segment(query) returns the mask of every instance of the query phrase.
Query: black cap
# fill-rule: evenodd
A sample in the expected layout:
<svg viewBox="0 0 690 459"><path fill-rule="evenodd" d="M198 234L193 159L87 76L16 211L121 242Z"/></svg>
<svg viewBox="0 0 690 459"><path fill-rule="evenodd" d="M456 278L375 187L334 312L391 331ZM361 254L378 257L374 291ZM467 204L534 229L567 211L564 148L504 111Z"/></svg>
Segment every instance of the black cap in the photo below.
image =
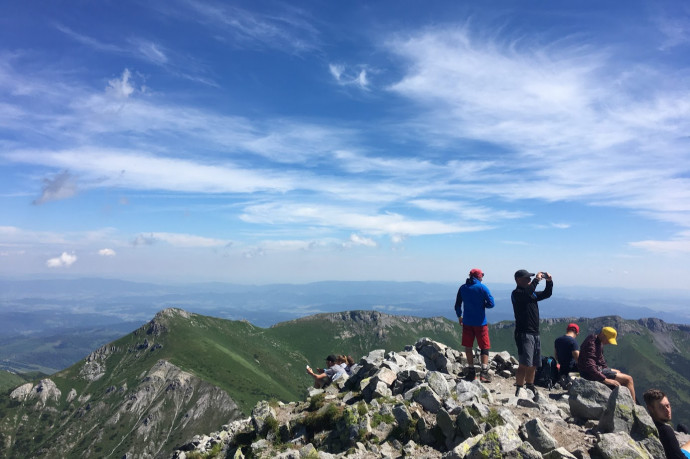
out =
<svg viewBox="0 0 690 459"><path fill-rule="evenodd" d="M328 361L332 362L336 362L337 359L336 358L334 355L330 355L328 356L327 356L325 360Z"/></svg>
<svg viewBox="0 0 690 459"><path fill-rule="evenodd" d="M524 269L519 269L521 270L516 271L514 275L515 279L520 278L526 277L530 277L536 275L533 273L531 273Z"/></svg>

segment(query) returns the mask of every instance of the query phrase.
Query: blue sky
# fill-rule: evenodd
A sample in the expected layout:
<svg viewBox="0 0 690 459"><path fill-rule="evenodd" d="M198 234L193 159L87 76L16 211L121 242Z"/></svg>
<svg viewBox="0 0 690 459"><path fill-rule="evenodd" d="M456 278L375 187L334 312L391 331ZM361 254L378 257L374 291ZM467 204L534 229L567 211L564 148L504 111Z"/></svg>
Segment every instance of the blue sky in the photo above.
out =
<svg viewBox="0 0 690 459"><path fill-rule="evenodd" d="M577 2L531 1L463 2L261 2L165 1L141 2L3 2L0 14L0 276L102 276L151 281L301 282L336 280L460 281L473 266L487 271L486 281L507 283L516 269L549 270L558 284L628 287L689 288L690 265L690 6L684 1Z"/></svg>

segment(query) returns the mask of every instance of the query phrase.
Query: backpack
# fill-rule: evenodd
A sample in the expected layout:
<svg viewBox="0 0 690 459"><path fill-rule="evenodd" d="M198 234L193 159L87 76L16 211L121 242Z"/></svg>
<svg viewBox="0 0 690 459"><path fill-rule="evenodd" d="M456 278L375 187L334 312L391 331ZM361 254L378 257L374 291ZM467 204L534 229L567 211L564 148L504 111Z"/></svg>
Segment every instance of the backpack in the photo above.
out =
<svg viewBox="0 0 690 459"><path fill-rule="evenodd" d="M558 377L558 368L556 360L554 357L542 357L541 367L537 369L535 377L535 385L551 389L557 381Z"/></svg>

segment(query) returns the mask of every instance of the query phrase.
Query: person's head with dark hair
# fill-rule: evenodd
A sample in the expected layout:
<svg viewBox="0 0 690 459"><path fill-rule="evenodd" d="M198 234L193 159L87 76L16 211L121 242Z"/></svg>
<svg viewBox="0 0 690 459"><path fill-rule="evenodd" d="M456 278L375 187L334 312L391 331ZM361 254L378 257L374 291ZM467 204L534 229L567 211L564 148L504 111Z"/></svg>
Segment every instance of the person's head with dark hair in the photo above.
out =
<svg viewBox="0 0 690 459"><path fill-rule="evenodd" d="M670 403L664 392L658 389L648 389L643 395L644 400L651 417L656 421L661 422L667 422L671 420L672 412Z"/></svg>
<svg viewBox="0 0 690 459"><path fill-rule="evenodd" d="M355 362L353 358L349 355L347 355L346 358L348 366L352 366L355 365Z"/></svg>

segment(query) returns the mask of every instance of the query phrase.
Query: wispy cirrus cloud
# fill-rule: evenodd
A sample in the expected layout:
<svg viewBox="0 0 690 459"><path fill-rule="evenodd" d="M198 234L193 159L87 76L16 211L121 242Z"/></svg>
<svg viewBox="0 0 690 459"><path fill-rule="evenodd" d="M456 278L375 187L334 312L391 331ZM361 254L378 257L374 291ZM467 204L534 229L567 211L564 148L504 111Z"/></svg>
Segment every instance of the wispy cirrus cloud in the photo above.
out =
<svg viewBox="0 0 690 459"><path fill-rule="evenodd" d="M651 252L669 254L681 254L690 253L690 231L683 231L678 233L672 238L668 240L649 240L635 241L630 243L630 246Z"/></svg>
<svg viewBox="0 0 690 459"><path fill-rule="evenodd" d="M204 72L205 66L198 62L193 57L181 55L169 49L162 44L142 37L118 37L119 41L115 43L110 43L76 31L66 25L58 23L55 28L73 40L95 51L132 57L140 61L163 68L171 74L189 80L212 86L217 86L216 82Z"/></svg>
<svg viewBox="0 0 690 459"><path fill-rule="evenodd" d="M447 223L439 220L421 219L415 219L394 212L372 213L360 213L356 210L341 207L303 204L282 204L273 203L248 206L240 216L244 222L271 224L283 224L288 223L343 228L350 229L376 235L393 235L413 236L456 233L478 231L488 229L489 225Z"/></svg>
<svg viewBox="0 0 690 459"><path fill-rule="evenodd" d="M227 42L236 47L253 49L265 47L284 51L293 54L299 54L316 50L321 46L320 32L313 24L315 19L304 10L285 4L276 6L268 13L248 10L235 5L219 2L179 0L170 5L158 6L160 11L184 21L196 21L214 30L216 38Z"/></svg>
<svg viewBox="0 0 690 459"><path fill-rule="evenodd" d="M7 161L69 169L82 175L85 187L124 187L132 189L171 190L183 192L232 193L247 193L264 190L278 191L295 188L289 177L277 175L270 171L265 172L237 167L230 163L220 164L205 164L194 161L165 157L157 157L145 152L112 150L104 150L98 147L58 151L34 150L13 151L2 155ZM60 192L65 198L64 182L72 176L67 175L57 183L53 180L47 188L54 191L51 197Z"/></svg>
<svg viewBox="0 0 690 459"><path fill-rule="evenodd" d="M671 214L686 227L690 226L690 209L685 204L690 196L690 160L685 133L690 130L690 94L678 79L638 62L632 72L629 63L617 60L614 49L599 49L567 40L547 44L482 36L480 32L465 27L451 30L426 30L388 41L387 50L404 62L403 75L389 90L413 102L418 113L410 122L410 132L433 141L468 139L496 147L487 173L497 179L468 184L467 190L508 200L531 198L553 201L566 200L626 208L663 220Z"/></svg>

